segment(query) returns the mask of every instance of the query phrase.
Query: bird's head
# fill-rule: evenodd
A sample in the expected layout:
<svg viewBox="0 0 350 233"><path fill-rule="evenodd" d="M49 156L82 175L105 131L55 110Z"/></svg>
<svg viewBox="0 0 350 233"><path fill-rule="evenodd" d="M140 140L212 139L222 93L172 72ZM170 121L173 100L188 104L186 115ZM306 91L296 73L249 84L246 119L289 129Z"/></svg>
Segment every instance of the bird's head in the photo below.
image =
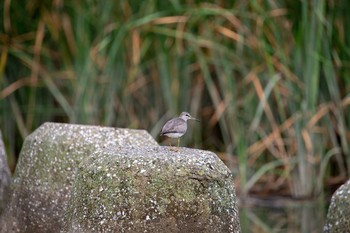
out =
<svg viewBox="0 0 350 233"><path fill-rule="evenodd" d="M186 121L191 119L192 120L198 121L199 123L199 120L193 117L188 113L186 112L182 112L179 117L184 120Z"/></svg>

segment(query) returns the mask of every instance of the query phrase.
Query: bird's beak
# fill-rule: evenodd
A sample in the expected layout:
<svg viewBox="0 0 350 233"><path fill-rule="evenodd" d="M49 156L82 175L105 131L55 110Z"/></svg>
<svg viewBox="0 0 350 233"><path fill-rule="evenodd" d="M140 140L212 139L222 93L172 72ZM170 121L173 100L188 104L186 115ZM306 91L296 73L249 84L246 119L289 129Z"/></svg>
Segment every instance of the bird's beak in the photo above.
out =
<svg viewBox="0 0 350 233"><path fill-rule="evenodd" d="M201 121L195 118L191 117L191 119L196 121L199 122Z"/></svg>

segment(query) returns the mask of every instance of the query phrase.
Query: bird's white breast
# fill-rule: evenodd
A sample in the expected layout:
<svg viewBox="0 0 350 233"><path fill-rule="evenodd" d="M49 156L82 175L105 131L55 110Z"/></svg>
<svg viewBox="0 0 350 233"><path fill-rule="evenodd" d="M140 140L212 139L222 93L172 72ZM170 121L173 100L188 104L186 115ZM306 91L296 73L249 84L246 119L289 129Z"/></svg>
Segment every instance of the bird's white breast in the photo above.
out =
<svg viewBox="0 0 350 233"><path fill-rule="evenodd" d="M171 138L178 138L184 135L184 133L165 133L167 134L163 134Z"/></svg>

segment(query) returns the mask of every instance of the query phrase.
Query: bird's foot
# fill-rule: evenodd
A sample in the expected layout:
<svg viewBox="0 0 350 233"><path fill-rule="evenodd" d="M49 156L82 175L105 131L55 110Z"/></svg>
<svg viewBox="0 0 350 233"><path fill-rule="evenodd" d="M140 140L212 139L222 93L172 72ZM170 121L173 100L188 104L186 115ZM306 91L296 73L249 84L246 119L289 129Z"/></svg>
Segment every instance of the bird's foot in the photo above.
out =
<svg viewBox="0 0 350 233"><path fill-rule="evenodd" d="M176 152L180 152L182 150L180 149L182 148L178 147L171 146L169 150L172 151Z"/></svg>

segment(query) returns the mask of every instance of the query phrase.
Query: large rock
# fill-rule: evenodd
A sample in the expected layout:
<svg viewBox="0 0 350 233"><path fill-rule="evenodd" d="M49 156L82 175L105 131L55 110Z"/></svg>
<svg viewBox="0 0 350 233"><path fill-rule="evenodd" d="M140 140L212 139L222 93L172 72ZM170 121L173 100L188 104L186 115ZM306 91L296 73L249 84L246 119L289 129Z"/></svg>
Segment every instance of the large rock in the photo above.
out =
<svg viewBox="0 0 350 233"><path fill-rule="evenodd" d="M240 227L232 176L229 170L215 154L207 151L183 148L155 147L133 147L131 148L114 148L97 150L89 159L80 164L77 173L72 196L67 213L64 232L128 232L132 233L145 232L176 232L180 233L201 232L240 232Z"/></svg>
<svg viewBox="0 0 350 233"><path fill-rule="evenodd" d="M102 148L121 148L127 146L143 147L142 146L158 145L154 139L144 130L119 129L107 127L90 126L66 124L50 123L45 123L25 139L20 155L14 176L14 180L12 185L13 191L9 207L6 214L2 220L0 232L34 232L38 233L43 232L59 232L62 227L64 219L63 217L68 205L68 201L71 195L71 189L74 179L76 169L81 162L92 154L93 152Z"/></svg>
<svg viewBox="0 0 350 233"><path fill-rule="evenodd" d="M333 194L329 208L327 216L326 223L324 227L324 233L339 233L350 232L350 179L347 182L337 189L337 191Z"/></svg>
<svg viewBox="0 0 350 233"><path fill-rule="evenodd" d="M0 131L0 217L3 211L6 201L7 203L9 190L10 180L10 172L7 161L4 144L2 139L2 135Z"/></svg>

